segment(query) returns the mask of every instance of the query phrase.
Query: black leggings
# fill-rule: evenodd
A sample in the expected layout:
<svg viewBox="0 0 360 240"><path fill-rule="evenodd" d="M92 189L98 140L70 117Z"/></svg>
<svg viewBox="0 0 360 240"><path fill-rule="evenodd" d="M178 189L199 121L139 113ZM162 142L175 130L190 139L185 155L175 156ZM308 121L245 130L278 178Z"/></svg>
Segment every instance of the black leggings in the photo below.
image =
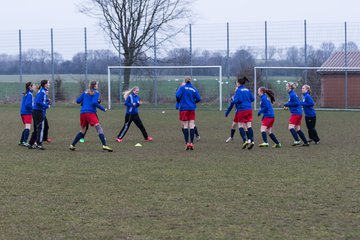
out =
<svg viewBox="0 0 360 240"><path fill-rule="evenodd" d="M44 120L44 115L42 110L33 110L32 114L34 125L34 130L33 130L29 144L32 145L33 145L36 141L38 145L42 145L43 139Z"/></svg>
<svg viewBox="0 0 360 240"><path fill-rule="evenodd" d="M148 135L138 114L126 114L125 117L125 121L124 125L118 135L117 138L124 138L132 122L134 122L137 127L139 128L143 135L144 139L148 139Z"/></svg>
<svg viewBox="0 0 360 240"><path fill-rule="evenodd" d="M320 139L315 128L316 122L316 117L305 117L306 125L308 129L309 138L317 143Z"/></svg>

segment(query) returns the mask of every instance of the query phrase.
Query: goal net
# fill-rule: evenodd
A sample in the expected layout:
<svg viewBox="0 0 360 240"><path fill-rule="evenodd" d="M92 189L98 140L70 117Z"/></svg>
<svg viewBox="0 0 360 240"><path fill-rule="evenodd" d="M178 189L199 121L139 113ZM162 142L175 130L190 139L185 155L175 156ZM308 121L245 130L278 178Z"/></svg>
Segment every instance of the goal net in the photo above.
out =
<svg viewBox="0 0 360 240"><path fill-rule="evenodd" d="M131 70L129 80L129 88L137 86L141 89L139 94L143 102L145 102L147 106L160 107L175 107L175 93L180 84L184 81L185 76L192 76L192 83L199 92L202 98L201 105L212 108L222 110L223 99L222 80L222 66L108 66L108 77L107 81L108 85L108 91L107 95L108 99L108 109L112 108L114 104L120 104L121 107L123 100L122 97L122 93L125 85L124 72L127 68Z"/></svg>
<svg viewBox="0 0 360 240"><path fill-rule="evenodd" d="M257 95L257 89L262 86L274 91L276 101L273 107L282 107L288 100L288 93L286 90L286 82L293 82L298 84L298 86L295 90L300 99L302 98L301 86L305 84L311 86L311 93L316 108L345 109L356 109L360 108L360 79L360 68L348 67L335 68L331 67L254 67L254 95ZM259 108L259 98L255 98L255 109Z"/></svg>

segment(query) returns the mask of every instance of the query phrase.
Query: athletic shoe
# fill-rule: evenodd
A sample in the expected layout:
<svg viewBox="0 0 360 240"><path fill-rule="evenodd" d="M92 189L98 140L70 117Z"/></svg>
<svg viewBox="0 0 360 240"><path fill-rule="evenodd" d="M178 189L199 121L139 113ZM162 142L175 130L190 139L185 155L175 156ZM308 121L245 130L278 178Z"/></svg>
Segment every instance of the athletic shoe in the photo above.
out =
<svg viewBox="0 0 360 240"><path fill-rule="evenodd" d="M36 145L36 149L41 150L45 150L45 148L41 145Z"/></svg>
<svg viewBox="0 0 360 240"><path fill-rule="evenodd" d="M37 145L36 144L32 145L29 144L28 149L35 149Z"/></svg>
<svg viewBox="0 0 360 240"><path fill-rule="evenodd" d="M318 141L316 141L315 144L316 145L320 144L320 140Z"/></svg>
<svg viewBox="0 0 360 240"><path fill-rule="evenodd" d="M153 138L152 137L148 137L144 140L149 141L153 141Z"/></svg>
<svg viewBox="0 0 360 240"><path fill-rule="evenodd" d="M225 142L228 143L231 141L233 141L233 139L234 138L230 137L228 139L227 138Z"/></svg>
<svg viewBox="0 0 360 240"><path fill-rule="evenodd" d="M82 137L79 141L80 143L84 143L85 141L84 137L83 139Z"/></svg>
<svg viewBox="0 0 360 240"><path fill-rule="evenodd" d="M29 147L29 144L25 142L20 143L19 141L19 146L28 147Z"/></svg>
<svg viewBox="0 0 360 240"><path fill-rule="evenodd" d="M199 134L197 137L196 135L196 140L199 141L201 139Z"/></svg>
<svg viewBox="0 0 360 240"><path fill-rule="evenodd" d="M242 146L242 149L245 149L249 143L250 142L245 141Z"/></svg>
<svg viewBox="0 0 360 240"><path fill-rule="evenodd" d="M248 150L250 150L254 147L255 143L254 142L250 142L248 148Z"/></svg>
<svg viewBox="0 0 360 240"><path fill-rule="evenodd" d="M293 141L295 142L291 145L293 146L297 146L301 144L301 141Z"/></svg>
<svg viewBox="0 0 360 240"><path fill-rule="evenodd" d="M186 150L190 150L190 143L187 143L185 149Z"/></svg>
<svg viewBox="0 0 360 240"><path fill-rule="evenodd" d="M310 146L310 144L309 143L305 143L301 146L306 147Z"/></svg>
<svg viewBox="0 0 360 240"><path fill-rule="evenodd" d="M310 143L314 141L313 139L309 139L308 142Z"/></svg>
<svg viewBox="0 0 360 240"><path fill-rule="evenodd" d="M279 144L275 144L271 147L276 148L281 148L282 146L280 142Z"/></svg>
<svg viewBox="0 0 360 240"><path fill-rule="evenodd" d="M21 146L22 144L22 142L18 142L18 145Z"/></svg>
<svg viewBox="0 0 360 240"><path fill-rule="evenodd" d="M123 141L122 138L116 138L116 142L120 142L119 143Z"/></svg>
<svg viewBox="0 0 360 240"><path fill-rule="evenodd" d="M69 148L70 150L75 151L76 149L74 145L70 145Z"/></svg>
<svg viewBox="0 0 360 240"><path fill-rule="evenodd" d="M102 149L108 151L109 152L113 152L113 149L105 145L103 145Z"/></svg>
<svg viewBox="0 0 360 240"><path fill-rule="evenodd" d="M189 146L189 150L194 150L194 146L193 143L190 143Z"/></svg>
<svg viewBox="0 0 360 240"><path fill-rule="evenodd" d="M269 144L264 142L260 144L259 143L259 147L269 147Z"/></svg>

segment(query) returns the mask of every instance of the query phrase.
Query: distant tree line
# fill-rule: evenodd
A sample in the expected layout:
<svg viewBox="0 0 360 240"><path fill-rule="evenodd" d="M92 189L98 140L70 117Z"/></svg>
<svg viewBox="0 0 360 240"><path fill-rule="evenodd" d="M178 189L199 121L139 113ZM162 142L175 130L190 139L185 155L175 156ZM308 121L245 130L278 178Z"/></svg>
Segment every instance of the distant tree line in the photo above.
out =
<svg viewBox="0 0 360 240"><path fill-rule="evenodd" d="M229 66L229 75L234 76L238 74L248 75L252 75L253 67L265 64L265 57L263 51L259 54L258 50L246 47L234 51L227 60L226 51L210 51L206 50L202 51L196 50L192 52L192 61L193 65L221 65L223 68L223 74L227 75ZM51 73L52 69L52 60L50 52L40 49L30 49L22 53L22 72L25 74L40 74ZM271 47L268 48L267 61L267 66L305 66L305 53L304 48L299 48L294 46L286 49ZM86 57L87 61L88 74L106 74L108 65L119 65L119 59L117 54L110 50L89 50ZM83 74L85 71L85 52L79 52L74 55L71 60L64 60L61 54L54 52L54 65L55 73L68 74ZM308 45L307 52L307 66L316 67L320 66L336 51L344 51L344 45L337 47L331 42L323 42L318 49ZM190 65L190 53L188 48L176 48L168 51L165 55L157 59L157 65ZM19 74L19 56L14 55L0 54L0 74ZM153 65L153 59L143 55L139 56L134 65ZM354 42L349 42L347 48L349 52L360 51ZM205 68L203 74L200 69L198 73L207 75ZM276 75L282 75L284 72L279 71Z"/></svg>

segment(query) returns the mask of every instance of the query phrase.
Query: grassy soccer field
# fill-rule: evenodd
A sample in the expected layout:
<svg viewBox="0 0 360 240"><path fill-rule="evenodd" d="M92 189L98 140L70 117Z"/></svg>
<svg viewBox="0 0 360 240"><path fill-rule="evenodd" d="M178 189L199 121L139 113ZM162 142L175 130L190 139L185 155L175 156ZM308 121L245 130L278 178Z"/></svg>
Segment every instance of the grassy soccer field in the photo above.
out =
<svg viewBox="0 0 360 240"><path fill-rule="evenodd" d="M53 142L45 145L45 151L27 149L17 145L22 129L18 106L2 105L0 109L1 130L0 143L0 239L357 239L360 235L360 171L359 127L360 112L319 111L317 127L322 144L306 147L291 147L292 139L287 129L289 112L277 110L274 131L284 147L280 149L261 149L257 147L250 151L240 149L240 138L237 132L233 142L226 144L232 117L224 118L224 112L198 110L196 120L202 140L196 142L194 151L185 151L176 110L162 109L140 109L140 115L150 135L154 138L154 142L143 142L140 131L133 125L122 143L117 144L114 140L124 121L123 108L99 114L109 146L113 147L114 153L103 152L94 129L90 129L85 143L78 143L76 152L71 152L68 147L78 130L79 107L54 107L47 112ZM260 143L259 120L255 115L254 127L256 144ZM143 147L133 147L137 143L141 143Z"/></svg>

